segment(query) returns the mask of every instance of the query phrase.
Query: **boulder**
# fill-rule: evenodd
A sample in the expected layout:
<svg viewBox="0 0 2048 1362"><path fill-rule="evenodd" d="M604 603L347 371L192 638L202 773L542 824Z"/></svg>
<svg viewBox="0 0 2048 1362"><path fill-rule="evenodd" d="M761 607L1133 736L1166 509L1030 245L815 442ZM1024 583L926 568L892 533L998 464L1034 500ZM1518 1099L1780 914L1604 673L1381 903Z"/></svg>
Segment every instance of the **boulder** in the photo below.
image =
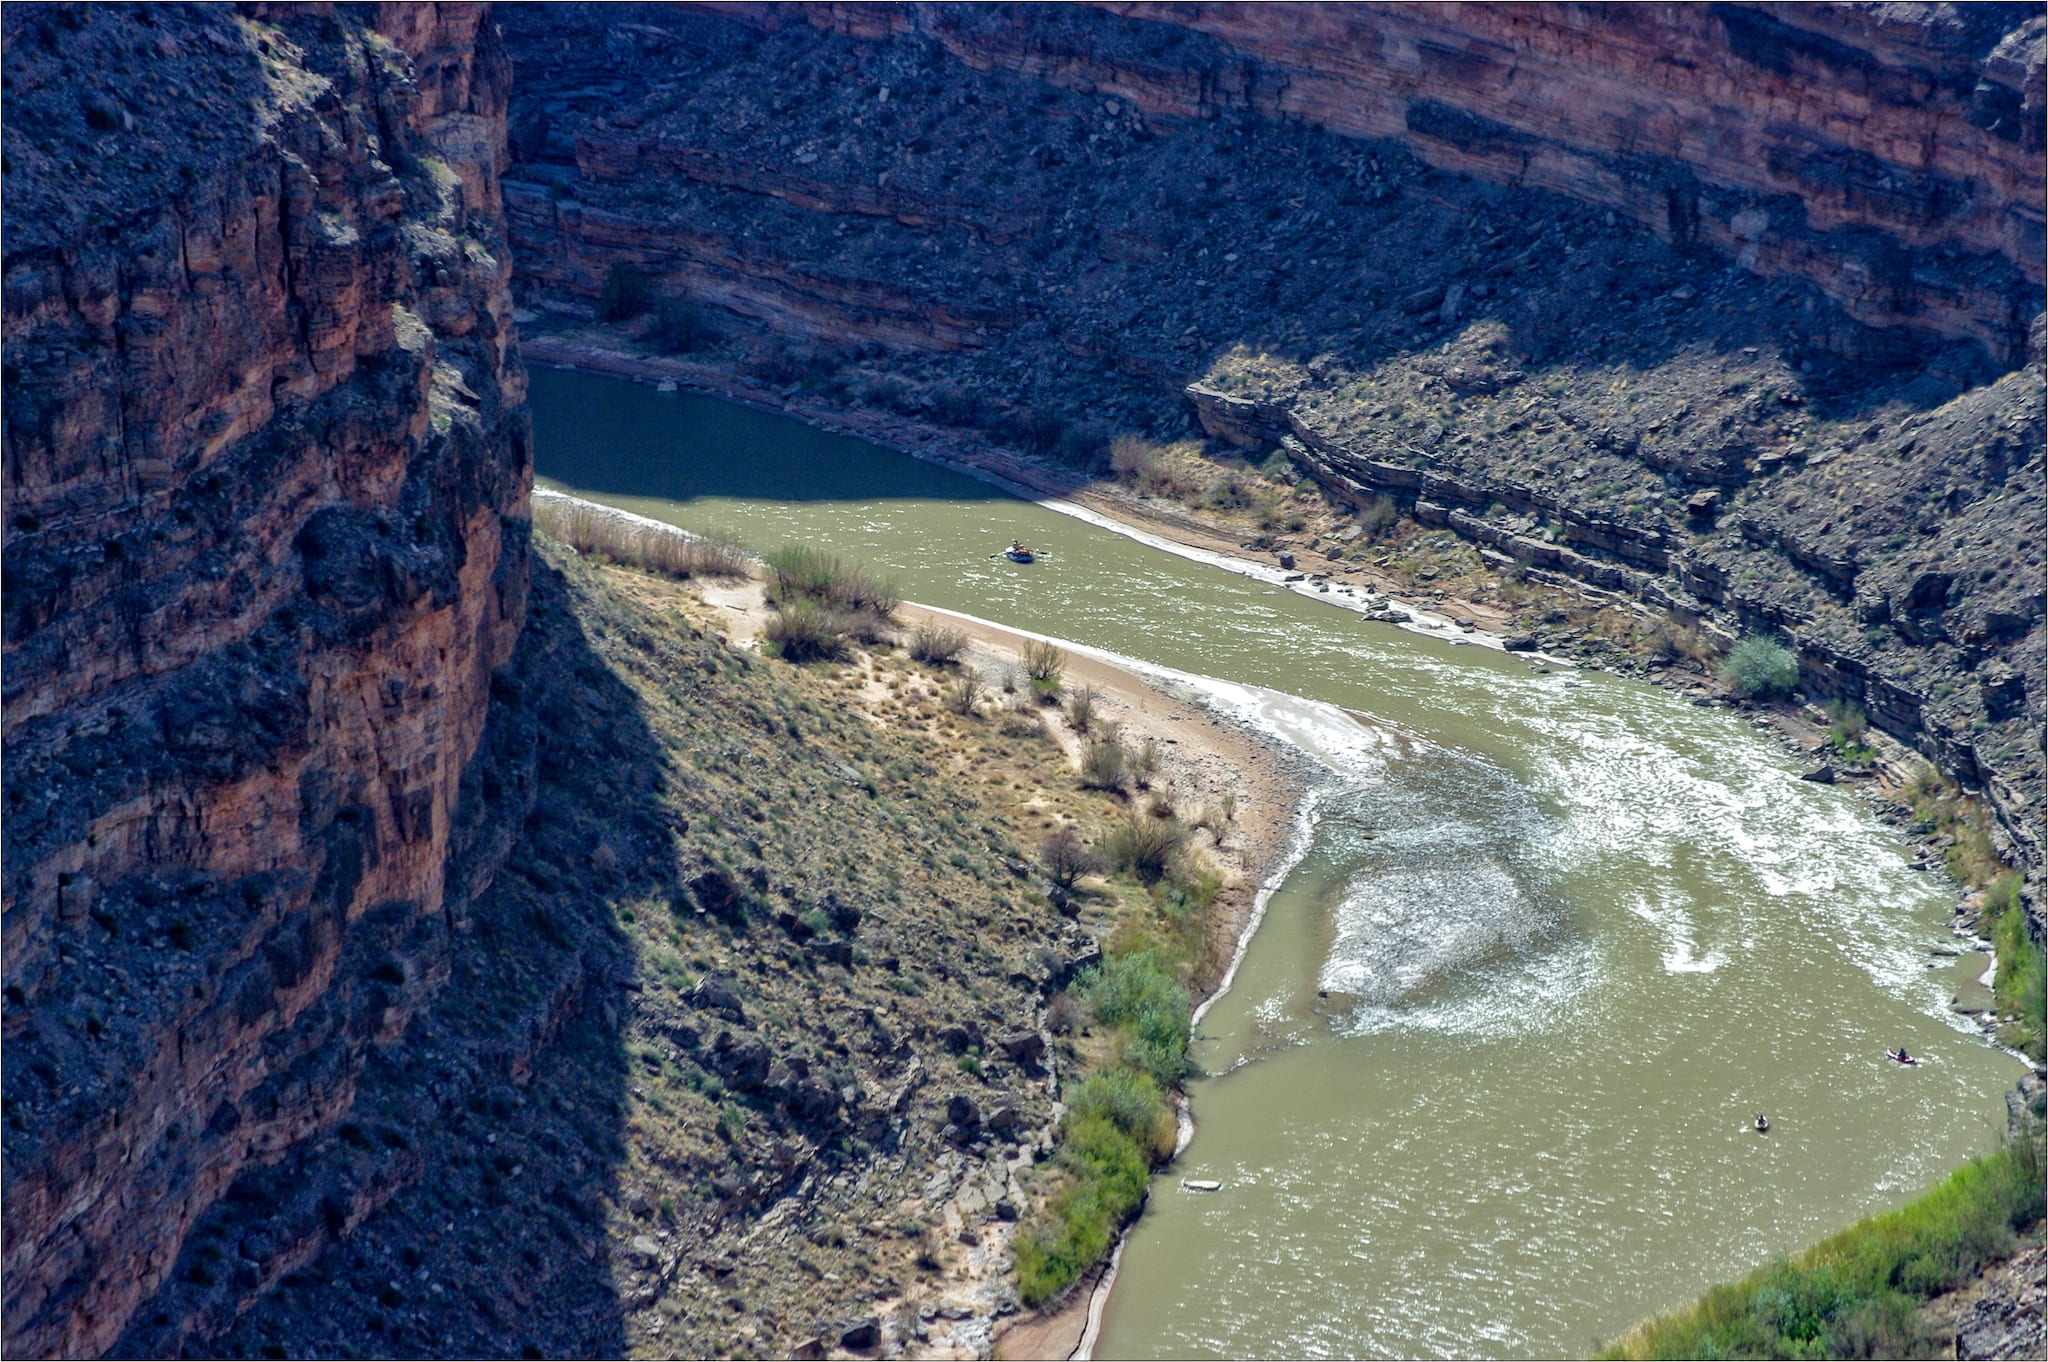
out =
<svg viewBox="0 0 2048 1362"><path fill-rule="evenodd" d="M1030 1065L1037 1063L1044 1056L1045 1044L1043 1036L1035 1030L1020 1030L998 1037L996 1044L998 1049L1010 1059L1021 1064Z"/></svg>
<svg viewBox="0 0 2048 1362"><path fill-rule="evenodd" d="M729 981L714 973L706 973L697 983L688 996L690 1004L702 1010L714 1012L736 1023L744 1023L746 1016L741 999Z"/></svg>
<svg viewBox="0 0 2048 1362"><path fill-rule="evenodd" d="M721 1032L713 1044L713 1065L730 1086L741 1092L757 1092L766 1084L773 1062L773 1054L763 1042L751 1036L736 1037L730 1032Z"/></svg>

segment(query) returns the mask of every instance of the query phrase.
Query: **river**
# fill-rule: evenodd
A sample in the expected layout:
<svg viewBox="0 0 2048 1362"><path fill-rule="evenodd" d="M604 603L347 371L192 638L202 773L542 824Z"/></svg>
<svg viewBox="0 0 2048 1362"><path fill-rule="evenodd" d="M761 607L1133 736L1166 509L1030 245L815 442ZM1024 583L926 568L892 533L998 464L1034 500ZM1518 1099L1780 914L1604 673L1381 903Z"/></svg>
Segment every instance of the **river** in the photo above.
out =
<svg viewBox="0 0 2048 1362"><path fill-rule="evenodd" d="M908 597L1198 677L1218 707L1306 747L1330 767L1301 860L1278 887L1231 990L1204 1016L1194 1055L1208 1074L1190 1085L1198 1133L1131 1235L1097 1352L1106 1357L1581 1355L1646 1315L1913 1194L1995 1142L2017 1065L1949 1011L1952 886L1910 867L1907 848L1848 789L1805 782L1782 749L1734 715L1606 674L1536 669L1525 659L1383 625L1280 586L1175 556L907 456L735 404L587 375L539 369L532 382L537 474L554 486L696 530L730 531L761 550L796 541L824 546L893 574ZM1015 535L1046 554L1028 568L988 556ZM1882 1055L1901 1042L1930 1061L1907 1071ZM1181 1177L1222 1181L1213 1194L1182 1190Z"/></svg>

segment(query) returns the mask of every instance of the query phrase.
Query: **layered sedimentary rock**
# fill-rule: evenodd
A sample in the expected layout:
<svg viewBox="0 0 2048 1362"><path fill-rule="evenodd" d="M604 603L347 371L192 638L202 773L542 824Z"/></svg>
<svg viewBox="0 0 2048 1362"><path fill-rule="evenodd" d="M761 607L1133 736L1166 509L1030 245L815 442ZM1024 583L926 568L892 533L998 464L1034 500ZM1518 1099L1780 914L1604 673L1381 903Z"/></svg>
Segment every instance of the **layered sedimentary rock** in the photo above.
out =
<svg viewBox="0 0 2048 1362"><path fill-rule="evenodd" d="M627 322L626 332L766 386L892 412L1105 471L1111 438L1207 433L1213 452L1265 461L1280 450L1342 498L1390 501L1502 558L1799 644L1811 694L1862 703L1878 723L1992 793L2024 855L2041 855L2027 807L2040 775L2041 515L2040 241L2042 18L2000 7L1171 6L734 6L510 10L506 34L520 66L507 197L525 297L547 328L579 326L620 270L703 313L694 339Z"/></svg>
<svg viewBox="0 0 2048 1362"><path fill-rule="evenodd" d="M5 1334L11 1355L103 1352L163 1281L189 1228L250 1164L274 1161L339 1118L368 1052L392 1043L446 972L449 944L503 840L465 811L464 780L479 747L492 671L508 657L525 610L529 457L498 184L510 66L482 7L421 4L329 12L311 7L12 6L6 14L5 351Z"/></svg>
<svg viewBox="0 0 2048 1362"><path fill-rule="evenodd" d="M994 12L944 5L798 7L813 24L860 36L924 33L971 67L1010 69L1064 86L1129 99L1148 116L1196 118L1236 109L1307 123L1347 137L1400 140L1430 165L1520 187L1541 188L1624 213L1672 240L1706 242L1759 272L1810 278L1860 322L1978 339L2007 364L2020 358L2044 283L2044 67L2048 22L2030 5L1822 5L1272 4L1105 3L1105 11L1191 35L1165 51L1135 53L1029 10ZM773 24L791 17L784 7L727 5L750 23Z"/></svg>

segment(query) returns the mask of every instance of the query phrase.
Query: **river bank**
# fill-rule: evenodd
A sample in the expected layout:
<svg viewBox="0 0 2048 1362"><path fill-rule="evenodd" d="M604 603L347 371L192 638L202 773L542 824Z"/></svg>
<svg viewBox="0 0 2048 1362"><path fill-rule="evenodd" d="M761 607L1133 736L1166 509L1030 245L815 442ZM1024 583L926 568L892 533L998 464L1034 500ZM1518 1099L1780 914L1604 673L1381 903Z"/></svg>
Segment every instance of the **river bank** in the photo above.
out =
<svg viewBox="0 0 2048 1362"><path fill-rule="evenodd" d="M1427 603L1395 574L1361 562L1325 559L1289 566L1248 557L1243 542L1230 531L1178 505L1019 451L889 412L846 408L804 396L793 386L773 390L750 382L725 367L613 349L586 339L534 333L522 339L528 362L687 390L775 412L827 432L855 437L957 472L1170 553L1292 589L1429 636L1502 649L1513 634L1511 615L1496 603L1433 590ZM1534 663L1569 665L1567 658L1526 650ZM1581 591L1576 595L1604 601L1604 594Z"/></svg>
<svg viewBox="0 0 2048 1362"><path fill-rule="evenodd" d="M1626 699L1616 693L1612 702L1634 717L1630 722L1630 731L1658 735L1643 751L1644 757L1655 756L1654 770L1667 779L1674 774L1682 781L1676 792L1683 794L1690 788L1685 782L1691 779L1686 772L1697 771L1717 788L1724 779L1735 789L1748 792L1738 805L1732 805L1723 797L1703 790L1704 800L1688 797L1686 807L1692 811L1684 825L1689 829L1706 828L1720 845L1734 848L1736 844L1730 840L1739 836L1741 848L1751 846L1749 839L1757 830L1757 817L1770 824L1765 834L1782 842L1780 851L1769 852L1758 858L1763 865L1794 864L1785 857L1794 856L1800 865L1822 864L1829 868L1811 873L1811 885L1803 882L1795 886L1795 892L1803 897L1814 892L1817 887L1832 880L1846 888L1851 885L1861 886L1879 866L1866 854L1844 861L1838 857L1822 857L1817 864L1810 853L1812 849L1808 840L1815 825L1810 820L1815 816L1827 817L1820 808L1839 803L1839 798L1821 801L1812 814L1799 814L1794 811L1806 809L1810 802L1799 795L1807 787L1787 786L1779 789L1779 778L1760 779L1730 775L1728 740L1731 735L1725 732L1725 719L1701 715L1697 721L1686 717L1688 712L1681 706L1674 709L1668 699L1657 704ZM1459 664L1454 672L1441 672L1436 663L1417 655L1418 666L1411 672L1372 672L1376 679L1371 693L1352 694L1347 699L1348 706L1383 711L1385 703L1393 703L1393 709L1384 711L1409 723L1422 722L1433 732L1446 732L1435 720L1413 710L1418 702L1424 704L1427 715L1468 716L1456 722L1462 726L1449 729L1453 742L1467 741L1466 734L1478 731L1470 728L1473 716L1492 716L1500 712L1491 697L1493 685L1503 685L1512 691L1518 705L1534 705L1533 714L1553 716L1540 722L1569 724L1568 733L1593 736L1601 732L1590 718L1582 720L1576 716L1590 704L1604 712L1613 689L1595 681L1584 685L1564 677L1510 679L1525 670L1517 665L1503 666L1501 662L1473 659L1472 664ZM1668 901L1677 908L1679 915L1673 916L1674 909L1662 898L1654 898L1634 910L1637 918L1649 924L1656 935L1674 933L1664 945L1651 945L1646 953L1637 947L1639 955L1648 954L1644 962L1650 975L1660 979L1697 979L1698 983L1710 986L1725 982L1733 971L1716 977L1713 972L1728 962L1719 953L1708 949L1715 945L1732 946L1737 936L1745 937L1760 925L1742 905L1765 902L1756 896L1756 885L1745 891L1724 892L1718 901L1711 897L1701 898L1699 890L1717 888L1711 884L1702 886L1697 875L1686 873L1682 867L1668 892L1679 896ZM1234 608L1243 611L1243 623L1259 622L1263 627L1252 634L1244 635L1244 642L1236 647L1237 652L1251 651L1235 659L1235 667L1223 664L1224 651L1213 653L1217 665L1213 669L1235 675L1252 675L1268 684L1294 689L1297 675L1305 685L1311 676L1320 675L1327 679L1350 674L1345 670L1332 671L1327 668L1329 663L1343 664L1343 659L1356 655L1352 651L1362 645L1334 639L1321 645L1324 668L1321 672L1299 672L1299 665L1314 655L1312 641L1328 637L1333 619L1324 612L1305 611L1298 605L1270 616L1266 607L1258 604L1256 596L1276 594L1272 590L1247 593L1241 585L1224 589L1219 593L1234 602ZM1584 803L1577 792L1586 788L1584 782L1591 779L1599 789L1608 791L1608 796L1595 800L1604 808L1618 810L1624 807L1610 803L1613 796L1637 797L1634 793L1648 788L1642 782L1649 770L1624 775L1625 764L1609 759L1609 750L1601 738L1601 745L1588 749L1582 740L1575 739L1557 748L1557 758L1578 774L1563 784L1545 780L1545 787L1554 790L1553 796ZM1107 608L1107 601L1097 597L1102 605L1088 604L1085 609L1089 618L1113 617L1121 623L1122 632L1091 629L1083 635L1106 641L1136 636L1128 630L1153 628L1155 622L1167 618L1159 609L1167 602L1140 566L1128 560L1134 551L1127 545L1121 559L1114 548L1099 545L1089 551L1088 563L1094 563L1098 550L1106 561L1116 558L1122 565L1114 581L1130 583L1136 598L1147 602L1148 613L1132 614L1127 601L1122 609L1113 612ZM1032 618L1034 629L1064 631L1074 616L1071 611L1064 615L1039 609L1038 593L1034 590L1028 597L1019 594L1016 589L1003 587L997 579L1017 575L1003 573L974 575L976 590L964 596L956 590L946 594L947 604L977 609L976 601L985 599L980 593L984 586L994 586L999 597L1009 603L1002 608L1020 608L1028 602L1031 607L1026 613ZM994 528L985 513L977 512L967 517L975 527L964 541L958 538L951 541L937 558L947 576L943 579L927 577L933 584L933 590L946 591L942 582L950 583L955 569L951 565L967 561L961 554L975 554L973 535L982 533L982 527ZM832 533L828 524L814 518L802 519L799 508L793 505L777 507L770 517L753 526L754 537L767 536L762 542L775 542L776 537L786 534L785 525L807 524L811 533ZM1213 670L1208 664L1212 654L1207 651L1191 652L1185 645L1150 647L1148 654L1159 659L1175 661L1178 665L1204 671ZM667 409L666 403L650 397L634 399L645 412L637 438L646 439L668 419L659 414ZM1454 693L1441 691L1439 677L1447 680L1468 671L1476 682L1481 676L1498 678L1494 683L1480 682L1462 702L1457 700ZM1645 874L1655 877L1663 873L1662 863L1654 860L1644 863L1622 851L1618 843L1614 854L1628 857L1630 869L1622 878L1625 883L1637 884ZM1070 555L1080 551L1086 536L1077 529L1074 537L1057 541L1065 556L1059 561L1072 567L1079 567L1081 563ZM1745 807L1758 812L1742 817L1743 829L1730 828L1719 832L1712 831L1727 819L1727 809ZM1192 601L1200 589L1192 579L1175 581L1170 590L1176 594L1170 608L1176 608L1181 594ZM1911 971L1917 976L1919 965L1904 957L1903 943L1891 943L1885 947L1903 962L1893 968L1900 972ZM1540 725L1534 728L1518 724L1514 730L1520 739L1547 741L1546 732ZM864 551L860 544L871 539L873 529L864 529L840 542L857 553ZM1908 1034L1901 1027L1901 1019L1895 1017L1883 1024L1881 1039L1889 1041L1896 1035ZM1724 1157L1711 1140L1694 1139L1693 1144L1709 1146L1700 1151L1701 1157L1718 1159ZM1743 883L1748 884L1758 877L1738 869L1751 858L1746 853L1726 863L1743 875ZM1660 1006L1685 1002L1692 994L1683 990L1680 994L1660 993ZM1670 740L1676 735L1686 735L1682 746L1687 756L1676 766L1669 759L1678 756ZM1607 819L1586 826L1582 836L1599 838L1604 846L1606 838L1601 829ZM1399 693L1408 697L1402 700L1392 691L1382 692L1387 681L1403 678L1396 683L1410 688ZM1739 921L1700 916L1701 912L1716 910L1735 913ZM793 431L788 434L772 436L775 440L800 444L806 437ZM1713 1008L1713 1026L1725 1030L1725 1008ZM1462 793L1454 802L1431 816L1433 820L1465 804ZM1660 844L1667 834L1661 826L1644 826L1640 831L1654 835ZM1043 583L1048 595L1061 582L1063 574L1055 573ZM1364 644L1375 660L1375 667L1382 665L1381 645ZM1187 578L1186 568L1175 573L1165 569L1159 581ZM1056 538L1064 532L1047 530L1042 524L1048 517L1037 517L1040 527L1035 533ZM1571 959L1569 950L1562 954L1546 951L1542 958L1562 961ZM1886 942L1890 941L1890 932L1873 919L1866 930L1884 932ZM1219 1149L1227 1150L1227 1146L1215 1146L1205 1137L1205 1147L1213 1161ZM1903 883L1894 885L1891 878L1884 881L1891 888L1906 889L1913 877L1906 876ZM1773 1141L1773 1147L1790 1154L1788 1140ZM1821 1009L1830 1018L1842 1010L1837 1006L1825 1006ZM1629 932L1637 931L1625 916L1618 924ZM1773 883L1770 893L1774 897L1785 892L1784 886ZM1682 1103L1688 1110L1700 1097L1695 1093ZM1585 901L1590 905L1608 901L1604 894ZM1787 1116L1787 1130L1798 1130L1795 1118ZM1442 654L1440 646L1424 651L1440 659ZM1287 631L1283 634L1273 630L1285 618ZM895 559L900 562L916 561L916 553L914 549L910 556ZM1398 1073L1409 1076L1419 1071L1403 1066ZM1655 957L1661 952L1665 957L1665 964L1660 970ZM1810 966L1799 973L1802 980L1812 977ZM1874 1048L1876 1041L1866 1036L1861 1045ZM1752 958L1760 962L1767 956L1760 949ZM1156 1290L1160 1284L1155 1280L1147 1285L1147 1291ZM1389 636L1389 631L1379 631L1377 637L1385 641ZM1767 882L1771 880L1769 871L1765 870L1760 877ZM1504 753L1523 749L1517 746L1501 749ZM1768 811L1783 810L1786 816L1778 817ZM1672 968L1688 972L1676 975L1669 974ZM1604 783L1611 777L1616 778L1612 788ZM1740 943L1748 950L1751 943L1745 938ZM1830 1003L1842 1003L1845 999L1829 998ZM1876 899L1865 896L1862 901L1876 903ZM1699 762L1698 766L1687 766L1684 761ZM1134 1270L1144 1269L1143 1262L1134 1265ZM1627 820L1630 827L1637 827L1636 820ZM1840 1085L1831 1073L1830 1084ZM1632 940L1630 936L1623 936L1612 940ZM1699 833L1687 832L1688 841ZM1649 720L1651 726L1645 727L1640 720ZM1822 1006L1820 998L1813 999L1816 1006ZM1029 521L1031 517L1019 516L1020 521ZM1815 1091L1834 1091L1834 1086ZM1839 830L1846 833L1851 830L1844 826ZM959 496L959 492L950 492L945 495ZM1794 846L1806 848L1795 853ZM1760 796L1764 799L1763 803L1754 802ZM1699 985L1686 985L1687 991ZM1392 658L1384 658L1385 663L1392 663ZM1255 990L1253 997L1264 996ZM1080 574L1069 573L1064 576L1074 577ZM1679 962L1674 966L1670 962L1673 958ZM1309 615L1322 617L1320 622ZM1676 1087L1696 1085L1673 1084ZM1823 944L1821 950L1831 949ZM1276 658L1281 665L1273 665ZM1738 738L1735 746L1742 746ZM1760 1041L1768 1043L1768 1036Z"/></svg>
<svg viewBox="0 0 2048 1362"><path fill-rule="evenodd" d="M1208 703L1189 684L1101 650L1052 639L1066 653L1062 682L1069 692L1086 686L1094 696L1096 732L1112 727L1129 743L1155 743L1161 760L1151 788L1184 812L1216 810L1228 796L1234 809L1224 828L1203 834L1200 848L1224 880L1209 916L1207 963L1191 983L1197 1017L1222 994L1255 929L1265 899L1302 851L1306 804L1320 769L1311 757ZM1051 1308L996 1317L989 1342L1006 1356L1064 1358L1076 1355L1113 1286L1118 1238L1109 1261L1090 1271ZM958 612L903 601L895 612L906 633L931 623L958 629L968 640L960 661L980 674L993 694L1015 688L1027 648L1041 637ZM757 647L771 614L759 576L703 586L701 597L726 618L728 637L741 646ZM535 501L662 534L687 533L665 523L543 487L534 489ZM1085 737L1048 707L1043 719L1065 758L1078 768ZM991 1297L989 1271L1003 1255L984 1252L973 1256L974 1280L955 1283ZM941 1347L909 1349L908 1355L941 1357L974 1355ZM1179 1153L1192 1133L1191 1117L1181 1099ZM1107 936L1114 921L1083 917L1090 930Z"/></svg>

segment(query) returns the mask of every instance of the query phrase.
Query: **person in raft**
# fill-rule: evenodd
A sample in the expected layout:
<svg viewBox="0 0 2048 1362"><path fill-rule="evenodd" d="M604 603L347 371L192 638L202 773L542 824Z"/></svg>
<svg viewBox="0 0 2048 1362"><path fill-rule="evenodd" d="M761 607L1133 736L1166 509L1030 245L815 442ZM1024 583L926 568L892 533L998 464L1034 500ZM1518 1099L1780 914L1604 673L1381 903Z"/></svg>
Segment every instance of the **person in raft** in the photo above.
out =
<svg viewBox="0 0 2048 1362"><path fill-rule="evenodd" d="M1908 1063L1912 1062L1912 1058L1903 1044L1897 1048L1896 1056L1899 1063Z"/></svg>

